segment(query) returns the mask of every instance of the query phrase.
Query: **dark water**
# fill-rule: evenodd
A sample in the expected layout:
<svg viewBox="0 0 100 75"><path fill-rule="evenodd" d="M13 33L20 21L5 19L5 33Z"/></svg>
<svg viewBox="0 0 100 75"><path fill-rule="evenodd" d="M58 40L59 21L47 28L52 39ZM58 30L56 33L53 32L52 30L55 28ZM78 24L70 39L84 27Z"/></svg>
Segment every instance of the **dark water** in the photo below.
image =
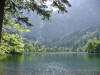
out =
<svg viewBox="0 0 100 75"><path fill-rule="evenodd" d="M44 54L34 54L30 53L32 54L26 54L21 56L21 55L10 56L5 59L0 61L0 75L100 75L100 55L98 54L94 54L80 53L76 54L78 53L63 53L65 54L61 53L61 54L59 53L55 54L57 53L46 54L48 55Z"/></svg>

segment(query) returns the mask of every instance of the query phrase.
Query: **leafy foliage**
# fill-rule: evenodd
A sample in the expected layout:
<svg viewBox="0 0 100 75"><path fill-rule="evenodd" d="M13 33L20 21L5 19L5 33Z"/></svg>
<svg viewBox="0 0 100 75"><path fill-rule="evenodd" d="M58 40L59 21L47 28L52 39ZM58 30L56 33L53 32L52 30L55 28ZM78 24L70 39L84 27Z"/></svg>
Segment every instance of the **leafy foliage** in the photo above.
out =
<svg viewBox="0 0 100 75"><path fill-rule="evenodd" d="M1 55L6 54L18 54L16 53L20 54L24 52L24 43L21 36L17 34L15 34L3 33L2 42L2 44L0 48L0 53Z"/></svg>
<svg viewBox="0 0 100 75"><path fill-rule="evenodd" d="M5 25L3 30L6 31L13 31L11 30L18 32L16 31L23 32L29 32L30 30L26 27L22 26L18 24L13 24L15 23L11 22L16 20L16 18L9 18L7 17L4 21L4 25Z"/></svg>
<svg viewBox="0 0 100 75"><path fill-rule="evenodd" d="M49 19L52 12L52 10L45 10L49 8L47 4L46 6L45 3L47 0L39 0L41 1L35 0L6 0L5 5L5 16L4 20L6 20L8 15L11 17L9 18L16 18L15 22L14 20L15 25L16 23L20 25L26 24L24 25L28 26L32 26L32 25L29 21L28 17L22 14L28 11L29 12L27 13L36 11L38 15L40 15L44 17L41 19L45 20L43 19ZM59 9L59 11L64 12L68 11L66 9L66 5L69 6L71 6L68 1L69 0L54 0L52 4L50 5L53 7L55 7Z"/></svg>
<svg viewBox="0 0 100 75"><path fill-rule="evenodd" d="M87 44L82 48L90 53L100 53L100 39L95 38L93 39L88 40Z"/></svg>

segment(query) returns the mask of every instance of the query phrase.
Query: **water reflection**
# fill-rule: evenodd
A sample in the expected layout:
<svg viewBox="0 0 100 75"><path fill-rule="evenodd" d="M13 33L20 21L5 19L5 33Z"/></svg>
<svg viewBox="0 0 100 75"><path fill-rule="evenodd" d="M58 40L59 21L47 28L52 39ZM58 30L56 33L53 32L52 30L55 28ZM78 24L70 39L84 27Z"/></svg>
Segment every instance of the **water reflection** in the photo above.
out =
<svg viewBox="0 0 100 75"><path fill-rule="evenodd" d="M9 56L5 59L1 61L0 62L0 75L99 75L100 73L100 54L95 54L79 53L70 53L64 54L66 53L62 54L63 53L59 54L40 54L36 55L31 53L32 54L27 54L20 56L22 55Z"/></svg>
<svg viewBox="0 0 100 75"><path fill-rule="evenodd" d="M88 59L91 59L100 60L100 54L89 54L87 55Z"/></svg>

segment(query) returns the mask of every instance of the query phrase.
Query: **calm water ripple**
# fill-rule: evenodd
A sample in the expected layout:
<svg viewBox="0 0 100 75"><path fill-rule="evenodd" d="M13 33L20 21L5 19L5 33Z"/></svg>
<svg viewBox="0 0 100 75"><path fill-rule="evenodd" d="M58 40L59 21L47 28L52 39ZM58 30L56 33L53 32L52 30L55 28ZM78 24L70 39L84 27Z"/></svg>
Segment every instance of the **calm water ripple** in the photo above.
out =
<svg viewBox="0 0 100 75"><path fill-rule="evenodd" d="M58 54L54 53L50 54L38 54L36 57L36 54L31 54L33 53L29 54L28 54L20 56L21 55L10 56L5 59L1 61L0 62L0 75L100 75L100 54L95 54L81 53L77 54L79 53L66 53L62 54L64 53Z"/></svg>

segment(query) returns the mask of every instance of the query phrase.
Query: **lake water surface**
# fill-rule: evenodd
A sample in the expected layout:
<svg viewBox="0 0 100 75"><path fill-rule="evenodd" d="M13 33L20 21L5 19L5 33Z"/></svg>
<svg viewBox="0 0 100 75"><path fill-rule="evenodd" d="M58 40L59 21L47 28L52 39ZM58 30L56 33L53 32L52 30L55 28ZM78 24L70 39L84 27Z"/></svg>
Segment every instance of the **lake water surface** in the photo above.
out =
<svg viewBox="0 0 100 75"><path fill-rule="evenodd" d="M34 53L36 54L31 53L32 54L28 53L30 54L21 55L23 56L20 55L10 56L5 59L0 61L0 75L100 75L100 56L99 54L95 54L81 53L61 53L61 54L59 53L55 54L57 53L39 54Z"/></svg>

